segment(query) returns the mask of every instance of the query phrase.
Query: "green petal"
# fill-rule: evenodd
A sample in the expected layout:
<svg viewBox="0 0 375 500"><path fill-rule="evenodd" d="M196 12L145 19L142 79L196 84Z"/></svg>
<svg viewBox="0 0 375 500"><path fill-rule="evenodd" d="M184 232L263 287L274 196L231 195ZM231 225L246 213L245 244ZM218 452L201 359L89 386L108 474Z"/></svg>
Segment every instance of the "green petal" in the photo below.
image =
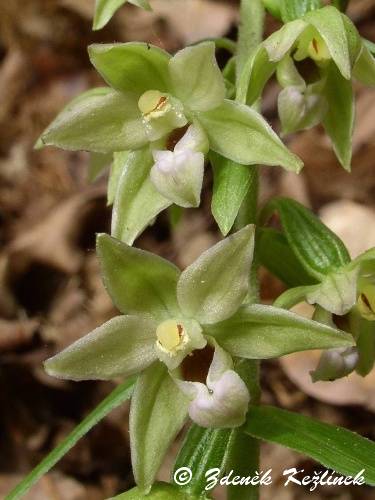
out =
<svg viewBox="0 0 375 500"><path fill-rule="evenodd" d="M151 89L163 92L168 92L170 86L168 72L168 62L170 58L169 54L161 49L152 45L140 42L131 42L129 43L105 44L96 44L90 45L88 49L90 60L94 66L108 84L115 89L124 92L128 91L136 93L139 96L146 91Z"/></svg>
<svg viewBox="0 0 375 500"><path fill-rule="evenodd" d="M180 430L186 418L189 401L181 392L173 381L164 365L158 362L151 366L139 377L131 400L130 419L130 439L133 471L136 483L144 493L148 493L154 481L157 472L169 447Z"/></svg>
<svg viewBox="0 0 375 500"><path fill-rule="evenodd" d="M247 293L250 268L252 260L254 240L254 226L249 225L236 233L224 239L202 254L196 261L183 271L178 282L177 295L181 309L186 316L191 317L204 324L217 322L229 317L239 308Z"/></svg>
<svg viewBox="0 0 375 500"><path fill-rule="evenodd" d="M114 153L113 158L113 162L111 166L109 175L107 191L107 204L112 205L115 199L118 187L122 172L124 169L128 158L130 153L129 151L120 152Z"/></svg>
<svg viewBox="0 0 375 500"><path fill-rule="evenodd" d="M136 238L154 219L160 212L173 203L160 194L153 185L150 179L150 171L153 164L153 159L148 147L144 149L130 153L123 165L121 174L117 188L114 203L112 217L112 236L121 240L130 245L133 243Z"/></svg>
<svg viewBox="0 0 375 500"><path fill-rule="evenodd" d="M192 110L197 111L205 111L214 108L223 102L225 95L225 84L215 57L215 46L214 42L204 42L197 45L187 47L179 52L170 60L169 65L170 73L175 95Z"/></svg>
<svg viewBox="0 0 375 500"><path fill-rule="evenodd" d="M105 234L99 234L97 241L97 250L101 264L104 283L116 307L122 312L128 314L146 313L152 315L159 320L176 316L181 314L177 305L176 294L176 287L180 272L175 266L168 261L156 255L127 245Z"/></svg>
<svg viewBox="0 0 375 500"><path fill-rule="evenodd" d="M295 43L297 39L303 32L308 25L302 20L297 20L286 24L279 30L266 39L258 48L252 57L246 64L240 78L237 92L239 101L248 104L253 104L260 96L266 83L275 71L277 65L289 52Z"/></svg>
<svg viewBox="0 0 375 500"><path fill-rule="evenodd" d="M127 0L96 0L94 21L93 24L93 30L98 30L104 27L109 21L113 16L117 10L127 2ZM150 6L147 0L128 0L129 2L142 8L146 10L150 10Z"/></svg>
<svg viewBox="0 0 375 500"><path fill-rule="evenodd" d="M328 109L323 121L323 124L327 133L331 139L335 153L343 167L349 172L351 168L352 148L352 139L354 124L355 112L353 91L351 82L345 79L340 73L334 64L330 64L327 73L327 80L324 93L328 103Z"/></svg>
<svg viewBox="0 0 375 500"><path fill-rule="evenodd" d="M101 153L107 153L129 149L138 149L148 142L145 129L142 122L134 94L129 93L124 94L108 89L105 93L91 94L74 101L63 110L41 136L41 140L44 145L51 145L70 150L84 150Z"/></svg>
<svg viewBox="0 0 375 500"><path fill-rule="evenodd" d="M336 347L347 347L355 345L353 337L348 334L311 320L299 316L291 312L270 306L260 305L249 305L241 308L234 316L223 322L205 328L206 332L214 337L220 345L232 355L252 359L264 359L278 357L286 354L313 349L324 349Z"/></svg>
<svg viewBox="0 0 375 500"><path fill-rule="evenodd" d="M348 22L344 21L344 16L334 7L328 6L320 9L312 11L305 15L304 19L316 29L325 42L333 60L336 64L340 72L344 78L349 80L351 77L352 62L356 55L352 52L356 50L353 46L351 37L352 33L347 33Z"/></svg>
<svg viewBox="0 0 375 500"><path fill-rule="evenodd" d="M299 172L303 165L301 160L287 149L269 125L259 113L245 105L226 100L223 104L214 110L199 114L199 119L206 132L210 142L211 149L232 161L245 165L259 164L284 166L288 170Z"/></svg>
<svg viewBox="0 0 375 500"><path fill-rule="evenodd" d="M144 369L156 360L155 341L156 323L148 317L134 316L119 316L110 320L94 330L61 352L45 362L45 368L48 374L58 378L74 380L111 379L119 376L128 377Z"/></svg>
<svg viewBox="0 0 375 500"><path fill-rule="evenodd" d="M375 59L365 45L363 45L360 55L354 66L353 71L353 76L359 81L365 85L370 86L375 86Z"/></svg>

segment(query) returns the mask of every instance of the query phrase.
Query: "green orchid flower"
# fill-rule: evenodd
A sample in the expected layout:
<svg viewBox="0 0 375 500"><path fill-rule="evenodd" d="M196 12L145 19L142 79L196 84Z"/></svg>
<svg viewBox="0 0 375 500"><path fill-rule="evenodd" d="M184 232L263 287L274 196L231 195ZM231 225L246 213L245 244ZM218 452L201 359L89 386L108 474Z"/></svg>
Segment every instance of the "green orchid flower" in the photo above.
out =
<svg viewBox="0 0 375 500"><path fill-rule="evenodd" d="M174 203L183 207L199 206L206 153L211 150L235 162L245 165L265 164L281 166L296 173L303 167L300 159L290 152L259 113L245 105L225 99L226 91L225 82L215 59L215 43L205 42L178 51L173 57L159 48L143 43L93 45L89 47L90 60L110 87L89 90L70 103L42 134L37 145L52 145L71 150L85 150L100 155L115 154L114 164L121 164L120 175L115 177L114 212L119 212L112 229L112 235L130 244L158 213ZM125 206L130 200L137 205L137 217L131 217L133 207Z"/></svg>
<svg viewBox="0 0 375 500"><path fill-rule="evenodd" d="M98 252L102 268L104 283L115 305L123 314L112 319L46 362L45 367L50 375L71 380L110 379L140 374L131 400L130 429L133 468L137 484L146 491L150 488L167 449L189 414L198 423L212 427L231 427L243 424L249 400L248 390L236 372L231 358L241 357L255 359L275 357L295 351L318 348L349 347L353 345L353 337L336 329L298 316L288 311L269 306L243 304L248 292L254 241L254 226L248 226L213 246L182 272L170 262L152 254L127 245L105 234L98 236ZM214 348L215 354L204 385L182 379L184 360L208 344Z"/></svg>
<svg viewBox="0 0 375 500"><path fill-rule="evenodd" d="M345 169L350 170L351 160L351 146L354 118L354 104L351 80L354 78L366 85L375 85L375 61L350 19L333 6L327 6L322 8L309 11L300 18L286 23L281 29L274 33L260 45L242 73L240 84L240 93L243 102L251 104L257 100L261 93L265 84L275 71L282 90L278 100L279 113L284 133L289 133L312 127L318 123L323 123L327 133L331 138L336 155Z"/></svg>

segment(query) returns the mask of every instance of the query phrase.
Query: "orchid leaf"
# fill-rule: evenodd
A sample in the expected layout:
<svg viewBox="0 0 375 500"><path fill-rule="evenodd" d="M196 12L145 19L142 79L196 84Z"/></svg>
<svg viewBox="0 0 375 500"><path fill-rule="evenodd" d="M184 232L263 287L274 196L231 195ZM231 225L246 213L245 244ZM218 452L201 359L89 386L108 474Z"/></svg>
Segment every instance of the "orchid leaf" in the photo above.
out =
<svg viewBox="0 0 375 500"><path fill-rule="evenodd" d="M252 176L249 167L233 162L212 151L209 156L214 175L213 192L211 208L212 213L223 235L226 236L232 228L243 201L251 185Z"/></svg>

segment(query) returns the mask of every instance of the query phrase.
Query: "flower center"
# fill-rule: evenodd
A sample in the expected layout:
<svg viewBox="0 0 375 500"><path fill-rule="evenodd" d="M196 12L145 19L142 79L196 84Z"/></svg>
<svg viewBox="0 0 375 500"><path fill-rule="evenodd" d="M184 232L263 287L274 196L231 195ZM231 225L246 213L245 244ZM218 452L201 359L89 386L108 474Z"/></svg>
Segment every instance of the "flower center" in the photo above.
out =
<svg viewBox="0 0 375 500"><path fill-rule="evenodd" d="M325 61L331 59L331 57L327 46L324 40L319 36L314 36L310 42L308 48L308 53L311 58L316 61Z"/></svg>
<svg viewBox="0 0 375 500"><path fill-rule="evenodd" d="M362 317L370 321L375 321L375 285L365 285L361 291L360 295L359 295L357 303L358 309Z"/></svg>
<svg viewBox="0 0 375 500"><path fill-rule="evenodd" d="M139 109L144 116L150 115L154 112L160 112L167 111L168 105L168 97L163 94L157 90L148 90L139 98L138 105Z"/></svg>
<svg viewBox="0 0 375 500"><path fill-rule="evenodd" d="M189 338L182 324L173 319L165 321L158 325L156 332L157 342L159 347L166 352L171 355L182 349L186 344L188 342Z"/></svg>

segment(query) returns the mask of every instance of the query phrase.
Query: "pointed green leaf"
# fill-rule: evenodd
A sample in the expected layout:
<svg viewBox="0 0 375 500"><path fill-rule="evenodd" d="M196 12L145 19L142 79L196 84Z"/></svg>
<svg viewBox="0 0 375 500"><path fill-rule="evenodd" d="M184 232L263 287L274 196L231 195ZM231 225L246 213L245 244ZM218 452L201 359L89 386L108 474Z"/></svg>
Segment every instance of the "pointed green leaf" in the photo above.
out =
<svg viewBox="0 0 375 500"><path fill-rule="evenodd" d="M105 234L99 234L97 241L97 251L100 259L104 283L116 307L125 314L149 314L158 319L170 318L179 313L176 297L176 287L180 272L172 263L156 255L127 245Z"/></svg>
<svg viewBox="0 0 375 500"><path fill-rule="evenodd" d="M286 354L313 349L326 349L336 347L347 347L355 345L353 337L348 334L317 322L302 317L283 309L258 304L244 306L232 317L220 323L205 327L206 332L214 337L220 345L232 355L252 359L267 359L282 356Z"/></svg>
<svg viewBox="0 0 375 500"><path fill-rule="evenodd" d="M375 443L350 431L340 427L320 422L309 417L269 406L251 407L249 412L245 431L256 438L285 446L312 458L326 467L344 475L354 477L362 472L367 484L375 486L375 465L374 461L375 451Z"/></svg>
<svg viewBox="0 0 375 500"><path fill-rule="evenodd" d="M122 172L124 169L130 153L129 151L124 151L122 152L114 153L113 158L113 162L110 168L107 191L107 204L112 205L115 199L116 195Z"/></svg>
<svg viewBox="0 0 375 500"><path fill-rule="evenodd" d="M188 494L180 488L171 484L158 482L153 485L150 491L146 497L142 489L138 487L133 488L130 490L107 500L142 500L146 498L150 500L207 500L207 498L200 496L198 497Z"/></svg>
<svg viewBox="0 0 375 500"><path fill-rule="evenodd" d="M197 111L205 111L214 108L223 102L225 95L225 84L215 57L215 46L214 42L204 42L197 45L187 47L180 51L170 59L169 66L171 79L175 95L185 104L191 109Z"/></svg>
<svg viewBox="0 0 375 500"><path fill-rule="evenodd" d="M325 89L325 94L328 104L328 109L323 121L327 133L330 137L337 157L342 165L346 170L350 171L351 167L352 149L352 137L353 133L355 112L353 91L351 82L344 79L337 69L335 65L331 64L327 71L327 79Z"/></svg>
<svg viewBox="0 0 375 500"><path fill-rule="evenodd" d="M177 287L177 295L179 304L184 314L204 324L217 322L229 317L238 309L247 294L250 269L253 254L254 238L254 226L250 225L218 243L205 252L192 264L182 272Z"/></svg>
<svg viewBox="0 0 375 500"><path fill-rule="evenodd" d="M118 181L118 185L114 202L112 217L112 235L128 244L132 244L137 237L154 219L160 212L173 203L160 194L156 189L150 179L150 171L153 164L152 156L148 148L145 149L130 153L122 168L121 176Z"/></svg>
<svg viewBox="0 0 375 500"><path fill-rule="evenodd" d="M119 385L84 418L56 447L6 496L6 500L18 500L24 496L35 483L47 473L60 460L74 447L77 442L114 409L122 404L131 397L134 384L134 379L130 379Z"/></svg>
<svg viewBox="0 0 375 500"><path fill-rule="evenodd" d="M212 151L209 156L213 171L214 177L211 210L214 217L223 235L226 236L232 228L242 203L250 187L252 179L251 170L246 166L231 161Z"/></svg>
<svg viewBox="0 0 375 500"><path fill-rule="evenodd" d="M70 150L84 150L101 153L107 153L129 149L138 149L148 142L145 128L141 120L136 100L133 94L123 94L109 89L100 93L89 94L74 101L63 110L41 136L41 140L44 145L51 145Z"/></svg>
<svg viewBox="0 0 375 500"><path fill-rule="evenodd" d="M103 28L109 21L120 7L124 5L127 1L146 10L150 10L150 6L147 0L96 0L95 11L93 26L93 30L99 30Z"/></svg>
<svg viewBox="0 0 375 500"><path fill-rule="evenodd" d="M340 72L345 79L350 80L351 76L352 62L355 55L351 53L352 46L346 30L346 24L343 19L343 15L334 6L327 6L321 9L312 11L305 15L304 20L315 28L325 42L333 60L337 66Z"/></svg>
<svg viewBox="0 0 375 500"><path fill-rule="evenodd" d="M134 316L118 316L108 321L45 362L44 366L49 375L59 378L73 380L91 380L95 379L106 380L120 376L127 377L141 371L154 362L157 358L154 346L156 337L155 332L157 324L148 317Z"/></svg>
<svg viewBox="0 0 375 500"><path fill-rule="evenodd" d="M375 86L375 59L364 43L359 57L354 66L353 71L353 76L359 81L365 85L370 86Z"/></svg>
<svg viewBox="0 0 375 500"><path fill-rule="evenodd" d="M135 93L138 97L147 90L158 90L162 92L168 92L170 85L168 71L168 62L170 58L169 54L163 50L155 46L141 42L131 42L127 43L105 44L96 44L90 45L88 49L90 61L108 84L115 89L124 92L130 92Z"/></svg>
<svg viewBox="0 0 375 500"><path fill-rule="evenodd" d="M186 418L189 401L179 389L170 376L165 366L161 363L157 362L146 370L137 380L131 403L129 426L130 426L130 440L133 470L134 476L137 484L144 493L148 493L154 481L155 477L167 451L177 434L181 429Z"/></svg>
<svg viewBox="0 0 375 500"><path fill-rule="evenodd" d="M192 473L192 480L182 489L190 494L200 495L204 493L207 482L206 474L209 469L218 468L224 474L233 432L231 429L209 429L200 427L193 423L185 437L184 441L175 462L172 475L172 481L175 472L182 467L188 467Z"/></svg>
<svg viewBox="0 0 375 500"><path fill-rule="evenodd" d="M312 284L316 282L305 270L293 252L284 234L271 228L263 228L260 230L257 250L261 264L288 286L296 286L306 284Z"/></svg>
<svg viewBox="0 0 375 500"><path fill-rule="evenodd" d="M279 214L284 232L290 246L294 253L308 273L313 277L320 281L329 272L349 263L351 259L344 243L309 210L295 200L284 198L274 198L265 208L264 213L267 219L276 210Z"/></svg>
<svg viewBox="0 0 375 500"><path fill-rule="evenodd" d="M226 100L223 104L214 110L199 114L199 120L206 132L210 142L211 149L225 157L233 161L244 165L261 164L282 166L288 170L299 172L303 165L301 160L288 150L262 116L254 110L245 105Z"/></svg>

